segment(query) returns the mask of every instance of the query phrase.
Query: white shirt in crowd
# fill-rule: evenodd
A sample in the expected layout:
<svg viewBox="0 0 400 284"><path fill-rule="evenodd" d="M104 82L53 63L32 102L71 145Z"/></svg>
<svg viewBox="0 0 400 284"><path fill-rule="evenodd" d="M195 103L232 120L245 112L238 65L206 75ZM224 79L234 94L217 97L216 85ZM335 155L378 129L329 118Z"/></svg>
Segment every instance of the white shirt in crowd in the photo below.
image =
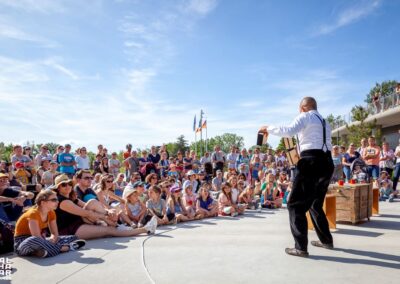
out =
<svg viewBox="0 0 400 284"><path fill-rule="evenodd" d="M83 169L85 170L90 169L90 161L88 156L84 157L78 156L75 157L76 165L77 169Z"/></svg>
<svg viewBox="0 0 400 284"><path fill-rule="evenodd" d="M119 169L121 166L121 164L119 160L117 159L111 159L113 158L109 159L109 167L114 166L118 166L116 167L111 169L111 171L114 175L115 174L119 173Z"/></svg>
<svg viewBox="0 0 400 284"><path fill-rule="evenodd" d="M307 112L303 112L296 117L292 123L288 126L283 126L279 127L269 126L267 129L270 134L276 135L282 137L286 137L291 138L297 134L298 136L300 152L307 150L318 149L322 149L323 145L323 127L321 122L319 118L323 118L316 110L312 110ZM325 119L326 123L326 144L329 151L332 149L331 140L331 128L328 122ZM324 147L324 152L327 149Z"/></svg>
<svg viewBox="0 0 400 284"><path fill-rule="evenodd" d="M200 163L203 165L206 163L211 163L211 156L206 157L204 156L200 159Z"/></svg>
<svg viewBox="0 0 400 284"><path fill-rule="evenodd" d="M229 153L227 156L228 168L231 169L235 169L236 167L236 162L238 155L237 153Z"/></svg>
<svg viewBox="0 0 400 284"><path fill-rule="evenodd" d="M396 147L395 152L396 160L396 164L399 163L400 163L400 145Z"/></svg>
<svg viewBox="0 0 400 284"><path fill-rule="evenodd" d="M40 167L43 160L47 160L51 161L52 159L52 155L50 154L42 154L40 153L36 155L35 159L35 163L37 167Z"/></svg>

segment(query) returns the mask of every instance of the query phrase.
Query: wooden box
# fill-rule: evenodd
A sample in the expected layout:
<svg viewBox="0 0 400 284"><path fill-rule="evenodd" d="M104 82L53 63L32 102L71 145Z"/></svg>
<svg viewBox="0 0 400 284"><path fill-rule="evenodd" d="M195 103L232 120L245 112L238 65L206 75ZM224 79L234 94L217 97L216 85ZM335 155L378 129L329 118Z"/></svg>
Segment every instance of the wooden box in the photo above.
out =
<svg viewBox="0 0 400 284"><path fill-rule="evenodd" d="M336 196L333 194L327 194L324 201L323 208L324 213L325 211L326 216L329 226L330 229L336 229ZM309 231L314 229L313 223L312 223L309 211L307 211L306 215L308 223L308 227Z"/></svg>
<svg viewBox="0 0 400 284"><path fill-rule="evenodd" d="M336 220L339 221L351 222L351 223L355 224L365 219L369 219L372 214L373 194L372 188L372 184L347 184L340 186L335 184L335 185L329 187L329 193L336 195Z"/></svg>

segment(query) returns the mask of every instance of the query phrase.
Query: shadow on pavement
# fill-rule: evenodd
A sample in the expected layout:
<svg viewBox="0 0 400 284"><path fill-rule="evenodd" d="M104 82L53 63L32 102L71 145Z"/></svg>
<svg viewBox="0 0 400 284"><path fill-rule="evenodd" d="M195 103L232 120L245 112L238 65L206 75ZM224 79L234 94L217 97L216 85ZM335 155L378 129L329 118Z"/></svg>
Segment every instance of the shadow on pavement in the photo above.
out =
<svg viewBox="0 0 400 284"><path fill-rule="evenodd" d="M400 218L400 215L388 214L380 214L377 216L376 217L392 218L396 218L396 219Z"/></svg>
<svg viewBox="0 0 400 284"><path fill-rule="evenodd" d="M314 256L309 256L309 259L316 260L322 260L335 262L339 262L349 264L359 264L375 266L386 267L385 268L400 269L400 264L394 263L386 262L375 260L364 259L350 258L337 257L329 256L318 256L312 255Z"/></svg>
<svg viewBox="0 0 400 284"><path fill-rule="evenodd" d="M400 256L382 253L370 251L365 251L352 249L336 248L335 247L335 251L341 251L347 253L356 255L365 256L377 259L392 261L398 262L400 265Z"/></svg>
<svg viewBox="0 0 400 284"><path fill-rule="evenodd" d="M384 234L382 233L381 233L366 231L359 230L349 229L340 228L336 230L338 231L331 232L335 234L351 235L355 236L372 237L378 237Z"/></svg>
<svg viewBox="0 0 400 284"><path fill-rule="evenodd" d="M54 257L46 258L28 257L24 257L24 259L34 264L36 264L40 266L53 266L59 264L69 264L73 262L75 262L83 264L99 264L104 262L104 260L99 257L84 257L82 253L76 251L74 252L70 252L63 254L58 255Z"/></svg>
<svg viewBox="0 0 400 284"><path fill-rule="evenodd" d="M362 224L361 226L364 228L374 228L378 229L395 230L397 231L400 230L400 222L396 221L378 220L372 220L371 222L367 222Z"/></svg>

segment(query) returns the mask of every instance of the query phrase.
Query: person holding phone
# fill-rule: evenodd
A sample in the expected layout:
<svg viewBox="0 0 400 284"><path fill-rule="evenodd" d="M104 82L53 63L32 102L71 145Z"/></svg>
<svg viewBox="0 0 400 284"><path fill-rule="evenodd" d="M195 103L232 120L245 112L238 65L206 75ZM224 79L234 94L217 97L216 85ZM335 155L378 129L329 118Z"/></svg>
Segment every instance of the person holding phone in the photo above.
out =
<svg viewBox="0 0 400 284"><path fill-rule="evenodd" d="M311 97L304 97L301 101L299 107L300 114L294 120L291 125L282 127L264 126L260 128L259 133L267 133L283 137L292 137L298 134L300 153L300 159L297 165L298 172L294 179L291 193L287 205L289 213L291 231L295 241L295 248L286 248L285 252L290 255L304 257L308 257L308 234L306 212L309 210L319 241L312 241L311 245L329 249L333 249L333 240L325 214L322 208L327 190L334 170L334 166L331 155L331 129L329 123L324 120L317 110L317 103L315 99Z"/></svg>

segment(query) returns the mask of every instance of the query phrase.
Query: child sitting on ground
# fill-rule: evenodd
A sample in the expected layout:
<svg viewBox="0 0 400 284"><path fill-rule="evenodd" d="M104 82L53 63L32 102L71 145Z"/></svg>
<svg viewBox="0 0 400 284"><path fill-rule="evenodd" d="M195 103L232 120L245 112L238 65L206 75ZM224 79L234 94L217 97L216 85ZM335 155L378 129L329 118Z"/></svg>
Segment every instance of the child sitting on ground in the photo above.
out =
<svg viewBox="0 0 400 284"><path fill-rule="evenodd" d="M186 209L184 205L182 200L181 193L182 190L180 186L175 184L170 189L171 194L168 199L167 204L167 215L173 216L171 214L175 215L175 219L176 223L181 222L189 221L194 219L194 214L189 214Z"/></svg>
<svg viewBox="0 0 400 284"><path fill-rule="evenodd" d="M190 215L195 215L196 210L196 195L193 193L192 186L190 183L184 183L183 188L183 203L185 207L185 208ZM196 216L195 217L195 219L197 219Z"/></svg>
<svg viewBox="0 0 400 284"><path fill-rule="evenodd" d="M127 215L131 222L130 221L129 225L134 228L139 227L143 227L143 224L140 223L140 221L144 216L146 209L143 203L139 200L138 193L137 189L133 188L128 188L124 190L123 195L123 199L126 200L125 207L125 215Z"/></svg>
<svg viewBox="0 0 400 284"><path fill-rule="evenodd" d="M267 175L267 180L266 185L261 197L261 203L263 208L269 208L271 209L278 208L282 207L282 199L280 198L280 194L278 189L277 184L275 181L275 176L271 173Z"/></svg>
<svg viewBox="0 0 400 284"><path fill-rule="evenodd" d="M393 190L393 189L390 184L389 180L385 179L380 181L380 201L384 201L388 200L388 202L392 202L394 201L394 197L396 196L398 192Z"/></svg>
<svg viewBox="0 0 400 284"><path fill-rule="evenodd" d="M222 184L221 193L218 198L218 206L219 212L218 212L220 216L230 216L234 217L238 215L237 211L235 207L232 202L231 187L231 185L227 182L226 182Z"/></svg>
<svg viewBox="0 0 400 284"><path fill-rule="evenodd" d="M147 212L143 223L147 223L154 216L156 217L158 225L165 225L169 223L174 220L175 215L173 214L166 214L166 202L165 200L161 198L161 188L157 186L151 186L148 191L149 195L149 200L146 202Z"/></svg>
<svg viewBox="0 0 400 284"><path fill-rule="evenodd" d="M245 190L241 192L240 196L239 197L239 202L242 204L246 204L246 208L254 210L255 209L258 207L258 198L257 200L254 196L254 186L248 185Z"/></svg>
<svg viewBox="0 0 400 284"><path fill-rule="evenodd" d="M204 218L217 216L218 214L218 210L217 205L214 201L209 192L209 187L206 185L204 185L200 187L199 193L199 197L197 198L196 207L196 215L200 218Z"/></svg>

